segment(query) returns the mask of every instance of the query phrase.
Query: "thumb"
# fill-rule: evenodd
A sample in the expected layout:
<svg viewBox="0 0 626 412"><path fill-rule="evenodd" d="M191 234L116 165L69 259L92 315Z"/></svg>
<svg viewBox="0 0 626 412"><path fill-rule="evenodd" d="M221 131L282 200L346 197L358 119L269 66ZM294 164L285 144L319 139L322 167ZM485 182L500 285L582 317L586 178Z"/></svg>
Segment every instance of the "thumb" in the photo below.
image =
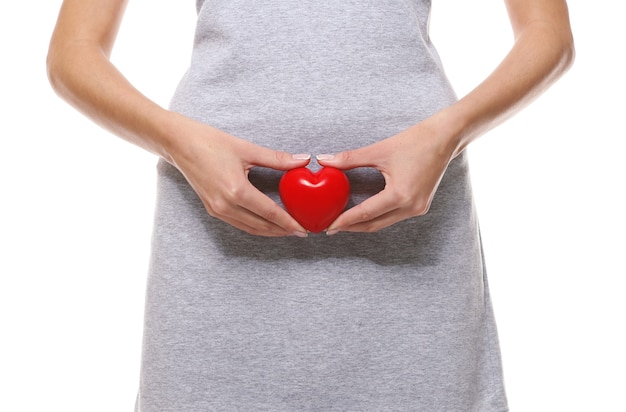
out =
<svg viewBox="0 0 626 412"><path fill-rule="evenodd" d="M266 167L278 170L288 170L299 167L304 167L310 162L311 156L310 154L292 154L282 151L277 151L266 148L257 148L251 162L257 166Z"/></svg>

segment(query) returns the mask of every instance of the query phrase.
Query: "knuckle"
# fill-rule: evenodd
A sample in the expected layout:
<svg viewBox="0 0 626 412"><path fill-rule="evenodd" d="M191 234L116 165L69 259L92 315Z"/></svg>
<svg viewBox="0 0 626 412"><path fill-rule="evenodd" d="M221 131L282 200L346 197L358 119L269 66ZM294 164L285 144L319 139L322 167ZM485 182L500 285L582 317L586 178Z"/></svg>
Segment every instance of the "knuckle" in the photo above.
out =
<svg viewBox="0 0 626 412"><path fill-rule="evenodd" d="M344 151L339 154L340 160L344 162L349 163L355 158L355 154L354 150L346 150L348 151Z"/></svg>
<svg viewBox="0 0 626 412"><path fill-rule="evenodd" d="M397 205L401 208L411 208L411 205L414 204L414 199L409 195L405 193L401 193L396 195L397 201Z"/></svg>
<svg viewBox="0 0 626 412"><path fill-rule="evenodd" d="M415 198L410 192L410 190L395 190L393 194L396 202L397 207L406 211L412 216L419 216L424 215L428 212L430 205L429 199L424 199L420 197Z"/></svg>
<svg viewBox="0 0 626 412"><path fill-rule="evenodd" d="M374 222L368 222L363 225L363 231L367 233L372 233L378 231L378 226L373 223Z"/></svg>
<svg viewBox="0 0 626 412"><path fill-rule="evenodd" d="M248 234L256 236L260 236L263 235L263 231L259 228L255 227L247 227L245 230Z"/></svg>
<svg viewBox="0 0 626 412"><path fill-rule="evenodd" d="M228 202L223 198L219 198L213 200L210 205L210 208L213 213L212 216L216 217L218 216L222 216L226 214L229 208L229 202ZM211 214L211 212L208 213Z"/></svg>
<svg viewBox="0 0 626 412"><path fill-rule="evenodd" d="M260 223L256 225L255 226L255 227L250 229L250 233L257 236L271 237L275 237L279 235L277 232L276 228L272 225L268 223Z"/></svg>
<svg viewBox="0 0 626 412"><path fill-rule="evenodd" d="M373 214L371 210L370 211L368 207L362 206L359 210L359 217L360 221L364 222L368 222L373 219Z"/></svg>
<svg viewBox="0 0 626 412"><path fill-rule="evenodd" d="M288 160L288 153L284 151L274 151L274 155L276 162L280 164L287 160Z"/></svg>
<svg viewBox="0 0 626 412"><path fill-rule="evenodd" d="M273 222L277 219L279 215L279 211L280 207L277 205L275 205L270 207L263 210L261 216L264 219L269 222ZM265 225L267 230L272 225L268 223L268 224Z"/></svg>
<svg viewBox="0 0 626 412"><path fill-rule="evenodd" d="M429 206L430 206L428 202L425 202L421 201L423 202L418 202L412 206L411 210L411 214L414 216L422 216L426 214L429 210Z"/></svg>
<svg viewBox="0 0 626 412"><path fill-rule="evenodd" d="M210 205L206 204L205 205L205 209L209 215L210 216L214 218L217 218L218 216L218 214L214 211Z"/></svg>
<svg viewBox="0 0 626 412"><path fill-rule="evenodd" d="M402 188L388 186L384 190L390 195L389 199L394 206L398 208L406 208L410 207L411 203L413 202L413 198L410 194L409 190Z"/></svg>
<svg viewBox="0 0 626 412"><path fill-rule="evenodd" d="M210 216L215 218L218 217L218 213L215 211L213 203L210 199L207 199L203 197L200 197L203 205L206 211Z"/></svg>
<svg viewBox="0 0 626 412"><path fill-rule="evenodd" d="M239 184L231 183L231 184L227 186L224 195L227 200L232 203L237 203L238 199L240 199L245 189L243 185Z"/></svg>

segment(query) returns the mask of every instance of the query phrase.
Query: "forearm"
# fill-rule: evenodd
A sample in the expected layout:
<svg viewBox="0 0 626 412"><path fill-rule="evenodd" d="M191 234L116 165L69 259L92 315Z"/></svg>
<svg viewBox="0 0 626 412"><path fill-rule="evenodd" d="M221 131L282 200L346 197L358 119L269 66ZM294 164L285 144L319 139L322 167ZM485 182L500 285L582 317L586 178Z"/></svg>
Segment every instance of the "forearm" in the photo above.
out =
<svg viewBox="0 0 626 412"><path fill-rule="evenodd" d="M47 63L48 74L52 87L65 100L100 125L118 136L159 156L167 157L167 147L171 145L172 133L170 133L172 122L176 119L175 115L162 108L143 95L131 85L109 60L108 53L90 40L76 40L66 41L61 38L52 38Z"/></svg>
<svg viewBox="0 0 626 412"><path fill-rule="evenodd" d="M549 22L539 20L522 28L515 27L515 42L511 50L498 67L478 86L455 104L444 110L441 114L451 128L451 142L455 147L455 154L460 153L470 142L501 123L523 108L542 93L566 71L573 62L574 50L569 24L556 28Z"/></svg>

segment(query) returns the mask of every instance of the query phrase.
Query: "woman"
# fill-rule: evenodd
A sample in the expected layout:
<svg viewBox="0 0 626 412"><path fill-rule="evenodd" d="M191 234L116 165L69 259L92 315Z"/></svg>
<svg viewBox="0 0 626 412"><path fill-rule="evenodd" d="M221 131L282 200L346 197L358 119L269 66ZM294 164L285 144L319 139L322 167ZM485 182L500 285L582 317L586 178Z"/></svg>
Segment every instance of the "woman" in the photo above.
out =
<svg viewBox="0 0 626 412"><path fill-rule="evenodd" d="M108 60L126 1L64 0L48 55L48 73L55 91L88 116L117 135L159 156L158 197L147 295L141 380L136 410L144 412L222 410L348 410L507 411L498 346L464 150L468 144L519 110L557 79L573 61L573 44L565 0L505 0L516 40L510 52L488 78L459 101L454 94L428 36L429 0L300 1L197 1L198 19L192 62L166 111L135 90ZM346 170L352 184L351 204L322 235L311 235L280 206L276 187L282 171L308 165L314 153L319 164Z"/></svg>

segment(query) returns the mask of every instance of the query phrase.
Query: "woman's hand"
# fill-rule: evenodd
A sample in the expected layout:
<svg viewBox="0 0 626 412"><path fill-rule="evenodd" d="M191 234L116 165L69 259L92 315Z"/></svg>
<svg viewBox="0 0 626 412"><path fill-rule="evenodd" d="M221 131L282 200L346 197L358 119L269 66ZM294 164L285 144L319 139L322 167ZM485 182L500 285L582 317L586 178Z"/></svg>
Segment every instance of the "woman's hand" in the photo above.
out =
<svg viewBox="0 0 626 412"><path fill-rule="evenodd" d="M337 154L333 157L321 156L319 160L321 164L346 169L367 166L376 167L385 176L386 186L383 191L342 214L330 226L327 233L332 234L340 230L351 231L375 231L407 218L423 214L427 212L439 182L450 160L464 149L469 143L515 114L543 92L571 66L574 58L574 48L566 0L505 0L515 40L512 48L495 70L481 83L459 101L428 119L397 135L367 147Z"/></svg>
<svg viewBox="0 0 626 412"><path fill-rule="evenodd" d="M425 214L429 208L440 181L450 161L457 153L457 148L446 124L441 121L438 116L434 116L396 135L366 147L330 155L318 155L319 164L345 169L361 167L373 167L379 170L385 178L386 185L382 191L343 213L328 227L327 234L332 235L339 231L364 232L377 231L405 219Z"/></svg>
<svg viewBox="0 0 626 412"><path fill-rule="evenodd" d="M132 86L109 60L110 56L127 1L91 0L64 0L50 44L47 62L48 73L52 86L60 96L103 127L124 139L167 160L181 171L199 196L210 214L250 233L267 236L306 235L306 231L274 202L255 188L247 179L248 170L255 165L279 169L287 169L307 165L308 158L262 148L180 115L165 110L147 98Z"/></svg>
<svg viewBox="0 0 626 412"><path fill-rule="evenodd" d="M307 235L306 230L275 202L252 185L248 179L248 173L253 166L260 166L280 170L286 170L307 165L310 159L310 155L292 155L285 152L271 150L232 136L222 131L179 115L176 123L183 137L168 152L167 160L180 170L200 198L209 214L251 234L265 236L288 236L292 235L303 237Z"/></svg>

